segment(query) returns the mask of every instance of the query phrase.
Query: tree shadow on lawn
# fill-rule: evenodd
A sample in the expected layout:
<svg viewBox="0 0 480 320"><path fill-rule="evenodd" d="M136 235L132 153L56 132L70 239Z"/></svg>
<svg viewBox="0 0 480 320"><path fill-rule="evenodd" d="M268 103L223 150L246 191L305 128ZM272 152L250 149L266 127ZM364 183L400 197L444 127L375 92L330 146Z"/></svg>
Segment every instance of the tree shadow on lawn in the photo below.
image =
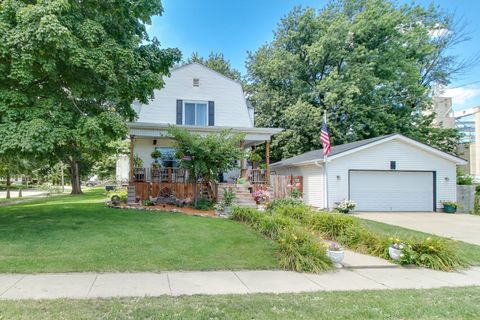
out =
<svg viewBox="0 0 480 320"><path fill-rule="evenodd" d="M50 201L0 208L0 272L53 272L76 271L137 271L180 270L241 269L276 268L275 245L243 225L230 220L191 216L175 213L156 211L121 210L108 208L96 196L88 201L81 197L75 198L66 197Z"/></svg>

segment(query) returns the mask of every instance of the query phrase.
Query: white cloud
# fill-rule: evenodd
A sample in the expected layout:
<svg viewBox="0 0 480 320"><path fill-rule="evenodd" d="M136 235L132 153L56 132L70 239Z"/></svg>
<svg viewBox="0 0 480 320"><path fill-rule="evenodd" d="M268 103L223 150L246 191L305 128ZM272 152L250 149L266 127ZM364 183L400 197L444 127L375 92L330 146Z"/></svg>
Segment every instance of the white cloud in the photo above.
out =
<svg viewBox="0 0 480 320"><path fill-rule="evenodd" d="M452 97L452 101L454 106L458 105L463 106L469 103L473 103L472 99L473 100L478 100L474 98L480 97L480 86L467 86L466 87L452 88L448 88L443 91L439 96L446 97Z"/></svg>

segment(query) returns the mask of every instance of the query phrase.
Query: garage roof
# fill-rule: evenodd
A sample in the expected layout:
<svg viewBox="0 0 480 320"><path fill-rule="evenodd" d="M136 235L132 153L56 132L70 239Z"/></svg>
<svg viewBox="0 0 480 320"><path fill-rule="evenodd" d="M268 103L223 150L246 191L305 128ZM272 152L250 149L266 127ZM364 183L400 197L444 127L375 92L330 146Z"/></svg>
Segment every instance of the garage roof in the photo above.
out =
<svg viewBox="0 0 480 320"><path fill-rule="evenodd" d="M467 161L458 157L449 154L440 150L406 137L400 134L390 134L349 143L336 146L332 146L331 151L329 155L329 159L335 156L348 153L356 151L355 149L362 149L368 145L372 145L384 141L388 141L397 138L429 150L428 151L434 152L459 164L466 164ZM317 161L323 161L324 156L323 149L319 149L296 156L271 164L270 168L277 168L285 166L292 166L310 163Z"/></svg>

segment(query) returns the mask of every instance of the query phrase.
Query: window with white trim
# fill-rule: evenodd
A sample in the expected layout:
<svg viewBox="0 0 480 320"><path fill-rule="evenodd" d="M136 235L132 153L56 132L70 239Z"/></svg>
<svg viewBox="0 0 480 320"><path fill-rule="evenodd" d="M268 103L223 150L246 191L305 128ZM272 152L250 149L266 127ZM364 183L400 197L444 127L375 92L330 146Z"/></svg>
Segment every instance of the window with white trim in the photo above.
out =
<svg viewBox="0 0 480 320"><path fill-rule="evenodd" d="M201 126L207 126L208 122L208 103L204 102L184 102L184 122L183 120L184 125Z"/></svg>

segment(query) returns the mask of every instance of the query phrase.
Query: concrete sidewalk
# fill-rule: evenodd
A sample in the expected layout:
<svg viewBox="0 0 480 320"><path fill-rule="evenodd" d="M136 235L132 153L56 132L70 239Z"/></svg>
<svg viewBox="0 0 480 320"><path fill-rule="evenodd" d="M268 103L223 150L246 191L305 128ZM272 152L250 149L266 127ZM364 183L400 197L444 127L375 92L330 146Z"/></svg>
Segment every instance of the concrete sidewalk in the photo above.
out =
<svg viewBox="0 0 480 320"><path fill-rule="evenodd" d="M310 274L285 271L227 271L193 272L129 273L82 273L25 275L9 274L0 274L0 299L106 298L117 297L141 297L148 296L205 294L210 295L225 294L274 293L292 293L312 291L358 290L379 289L413 289L480 285L480 267L460 272L449 273L417 268L377 268L343 269L334 272L319 274Z"/></svg>

